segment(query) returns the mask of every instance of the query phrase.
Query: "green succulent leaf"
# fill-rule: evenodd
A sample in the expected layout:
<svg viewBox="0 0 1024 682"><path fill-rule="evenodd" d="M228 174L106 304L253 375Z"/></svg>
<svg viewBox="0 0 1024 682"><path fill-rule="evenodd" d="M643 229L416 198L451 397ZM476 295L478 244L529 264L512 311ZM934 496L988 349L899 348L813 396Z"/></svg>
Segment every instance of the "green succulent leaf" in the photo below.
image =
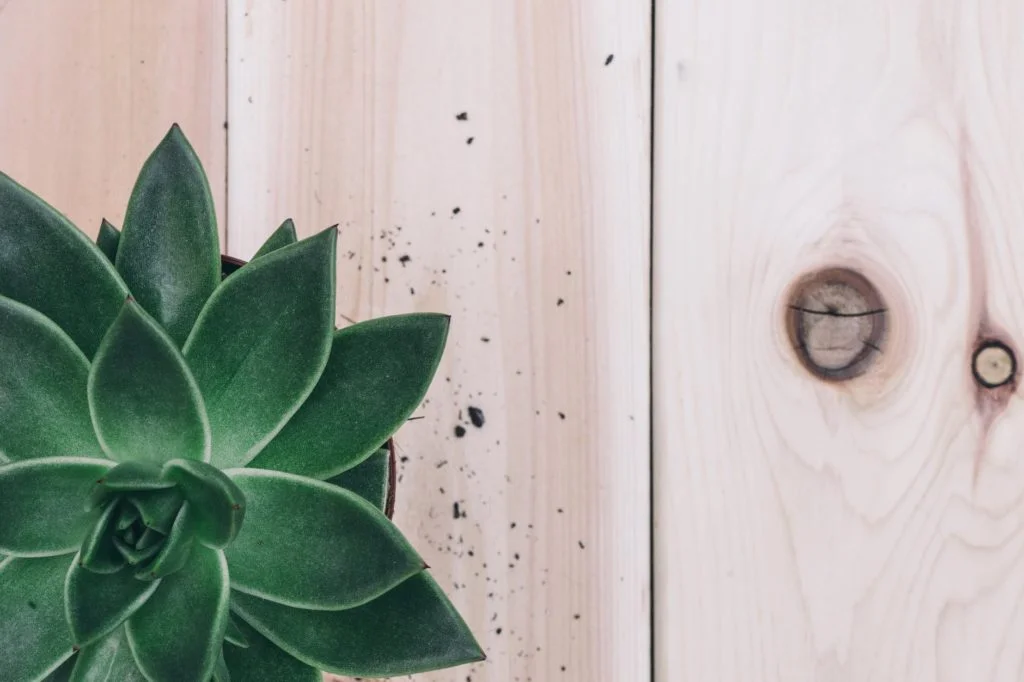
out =
<svg viewBox="0 0 1024 682"><path fill-rule="evenodd" d="M84 458L58 457L32 460L0 466L0 552L9 555L27 557L66 554L75 552L99 514L94 512L85 511L83 502L96 482L112 465L110 461Z"/></svg>
<svg viewBox="0 0 1024 682"><path fill-rule="evenodd" d="M155 594L128 620L127 633L139 667L151 682L180 682L184 680L205 681L211 677L221 649L227 621L229 596L228 568L222 551L196 546L189 561L183 568L164 579Z"/></svg>
<svg viewBox="0 0 1024 682"><path fill-rule="evenodd" d="M136 506L129 503L124 503L119 505L116 526L117 530L121 531L125 530L131 526L136 522L141 520L141 515Z"/></svg>
<svg viewBox="0 0 1024 682"><path fill-rule="evenodd" d="M225 635L225 640L233 645L237 647L246 648L250 646L249 641L242 631L238 621L229 613Z"/></svg>
<svg viewBox="0 0 1024 682"><path fill-rule="evenodd" d="M189 502L184 502L181 507L167 537L164 541L160 551L150 563L142 565L134 576L142 580L154 580L168 576L180 570L189 562L194 550L194 521Z"/></svg>
<svg viewBox="0 0 1024 682"><path fill-rule="evenodd" d="M321 682L322 676L318 670L300 661L273 644L244 622L238 622L238 629L250 644L246 649L230 646L224 647L224 658L234 679L244 682Z"/></svg>
<svg viewBox="0 0 1024 682"><path fill-rule="evenodd" d="M337 611L313 611L296 609L235 591L232 592L231 609L261 634L298 659L321 670L355 677L388 678L445 668L483 660L483 653L465 623L432 578L424 571L407 580L375 600L357 608Z"/></svg>
<svg viewBox="0 0 1024 682"><path fill-rule="evenodd" d="M161 584L160 580L144 581L136 580L130 571L120 571L110 574L96 573L83 567L77 559L72 563L64 584L66 616L76 645L81 648L102 638L123 623L147 601Z"/></svg>
<svg viewBox="0 0 1024 682"><path fill-rule="evenodd" d="M85 538L76 561L91 572L106 574L114 573L124 567L125 561L112 542L113 528L117 523L118 516L117 505L111 504L106 507Z"/></svg>
<svg viewBox="0 0 1024 682"><path fill-rule="evenodd" d="M179 345L186 339L201 309L220 281L220 251L214 205L208 182L198 157L179 127L175 123L142 167L129 201L115 261L117 269L138 301L166 330L170 338Z"/></svg>
<svg viewBox="0 0 1024 682"><path fill-rule="evenodd" d="M234 589L295 607L309 609L347 609L370 601L424 568L425 564L401 533L379 510L355 494L333 485L284 473L252 469L237 469L226 472L243 492L247 503L246 525L226 551L231 568L231 584Z"/></svg>
<svg viewBox="0 0 1024 682"><path fill-rule="evenodd" d="M169 533L181 507L184 499L180 490L173 488L159 491L147 491L131 494L127 498L139 511L144 525L165 535Z"/></svg>
<svg viewBox="0 0 1024 682"><path fill-rule="evenodd" d="M221 469L247 464L292 416L313 389L327 361L334 321L336 230L329 230L278 250L242 268L223 282L207 303L183 349L205 400L213 437L213 464Z"/></svg>
<svg viewBox="0 0 1024 682"><path fill-rule="evenodd" d="M315 389L296 414L252 462L249 466L288 472L325 480L356 465L378 449L408 418L423 399L439 364L446 341L450 319L447 315L427 314L410 314L383 317L353 325L335 332L330 358Z"/></svg>
<svg viewBox="0 0 1024 682"><path fill-rule="evenodd" d="M71 636L65 621L62 584L71 556L26 559L9 558L0 564L0 671L4 680L18 681L39 679L54 671L73 653Z"/></svg>
<svg viewBox="0 0 1024 682"><path fill-rule="evenodd" d="M128 299L97 352L88 379L88 399L96 432L105 451L116 461L137 461L161 464L172 459L185 458L210 461L210 431L201 394L180 352L164 331L135 301Z"/></svg>
<svg viewBox="0 0 1024 682"><path fill-rule="evenodd" d="M0 461L15 461L59 455L104 456L92 427L85 391L89 369L88 361L72 340L52 321L36 310L0 295L0 387ZM0 234L0 251L4 245Z"/></svg>
<svg viewBox="0 0 1024 682"><path fill-rule="evenodd" d="M110 633L103 639L83 648L79 654L70 682L148 682L136 664L126 634L125 627L120 627Z"/></svg>
<svg viewBox="0 0 1024 682"><path fill-rule="evenodd" d="M34 194L0 172L0 274L0 295L20 302L42 313L62 328L87 357L91 358L109 325L117 315L128 289L99 248L63 216Z"/></svg>
<svg viewBox="0 0 1024 682"><path fill-rule="evenodd" d="M289 218L284 221L268 238L258 250L251 260L255 259L268 254L281 248L297 242L297 236L293 220Z"/></svg>
<svg viewBox="0 0 1024 682"><path fill-rule="evenodd" d="M231 479L218 469L206 463L188 460L173 460L164 466L164 478L177 484L194 513L194 530L198 540L207 546L220 549L225 547L233 541L241 528L246 512L246 502L243 493Z"/></svg>
<svg viewBox="0 0 1024 682"><path fill-rule="evenodd" d="M355 493L382 511L385 510L387 500L390 454L389 449L385 447L378 449L375 453L358 465L342 473L327 480L328 483L339 486Z"/></svg>
<svg viewBox="0 0 1024 682"><path fill-rule="evenodd" d="M67 659L55 670L44 679L44 682L71 682L73 671L78 659L78 655L73 655Z"/></svg>
<svg viewBox="0 0 1024 682"><path fill-rule="evenodd" d="M100 229L97 238L97 245L111 263L115 262L120 236L120 231L104 218L101 223Z"/></svg>

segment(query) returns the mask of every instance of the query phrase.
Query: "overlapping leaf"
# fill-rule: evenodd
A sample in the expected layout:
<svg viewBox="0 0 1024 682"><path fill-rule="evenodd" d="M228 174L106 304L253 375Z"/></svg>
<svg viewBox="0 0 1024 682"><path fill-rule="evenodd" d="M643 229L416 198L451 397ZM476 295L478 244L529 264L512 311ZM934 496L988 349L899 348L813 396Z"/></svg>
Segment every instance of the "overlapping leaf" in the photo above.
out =
<svg viewBox="0 0 1024 682"><path fill-rule="evenodd" d="M252 462L250 466L288 472L320 479L329 478L359 463L379 448L405 421L422 401L437 368L446 342L449 324L448 315L410 314L378 318L350 326L335 333L329 361L315 389L292 419Z"/></svg>
<svg viewBox="0 0 1024 682"><path fill-rule="evenodd" d="M72 640L65 621L63 594L63 579L71 560L70 556L25 559L9 558L0 564L0 660L0 671L3 680L35 680L54 670L72 654Z"/></svg>

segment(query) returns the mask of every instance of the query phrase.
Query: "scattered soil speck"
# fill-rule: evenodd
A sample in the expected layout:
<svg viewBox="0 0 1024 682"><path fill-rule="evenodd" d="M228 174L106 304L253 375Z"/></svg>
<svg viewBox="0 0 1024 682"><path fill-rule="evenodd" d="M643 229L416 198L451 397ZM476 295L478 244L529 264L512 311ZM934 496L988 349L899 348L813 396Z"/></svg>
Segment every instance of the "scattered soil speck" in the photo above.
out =
<svg viewBox="0 0 1024 682"><path fill-rule="evenodd" d="M614 56L613 54L609 54L606 58L604 62L605 67L606 66L610 65L613 61L614 60Z"/></svg>
<svg viewBox="0 0 1024 682"><path fill-rule="evenodd" d="M452 213L453 215L457 215L461 212L461 208L457 206L453 208Z"/></svg>
<svg viewBox="0 0 1024 682"><path fill-rule="evenodd" d="M468 119L468 112L464 111L456 115L456 119L460 121L467 121Z"/></svg>
<svg viewBox="0 0 1024 682"><path fill-rule="evenodd" d="M578 543L580 549L585 549L585 547L584 543L580 540Z"/></svg>
<svg viewBox="0 0 1024 682"><path fill-rule="evenodd" d="M466 144L468 145L472 145L475 138L473 137L468 137L466 140Z"/></svg>
<svg viewBox="0 0 1024 682"><path fill-rule="evenodd" d="M566 414L560 411L557 414L561 420L565 420L566 418Z"/></svg>
<svg viewBox="0 0 1024 682"><path fill-rule="evenodd" d="M406 254L399 257L399 261L403 266L404 267L407 263L411 261L411 256L410 256Z"/></svg>
<svg viewBox="0 0 1024 682"><path fill-rule="evenodd" d="M565 302L563 298L558 298L556 304L557 306L561 306L564 305Z"/></svg>
<svg viewBox="0 0 1024 682"><path fill-rule="evenodd" d="M468 409L468 414L471 422L475 427L480 428L484 425L485 419L483 411L477 407L470 406Z"/></svg>
<svg viewBox="0 0 1024 682"><path fill-rule="evenodd" d="M457 425L454 429L454 433L457 438L461 438L465 436L467 430L461 425Z"/></svg>

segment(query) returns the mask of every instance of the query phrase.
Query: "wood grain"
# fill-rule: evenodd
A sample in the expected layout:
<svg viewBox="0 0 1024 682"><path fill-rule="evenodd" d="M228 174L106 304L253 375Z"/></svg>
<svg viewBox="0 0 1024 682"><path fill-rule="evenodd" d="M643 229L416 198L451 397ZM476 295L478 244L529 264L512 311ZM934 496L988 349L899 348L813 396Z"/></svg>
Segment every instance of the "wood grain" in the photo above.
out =
<svg viewBox="0 0 1024 682"><path fill-rule="evenodd" d="M224 2L182 0L172 3L139 3L128 0L0 0L0 169L65 213L83 231L95 237L104 216L120 228L130 192L142 163L174 122L178 122L199 154L208 173L223 237L225 198L226 31Z"/></svg>
<svg viewBox="0 0 1024 682"><path fill-rule="evenodd" d="M485 664L420 676L420 680L646 680L650 671L649 585L648 336L650 5L622 0L478 3L466 0L441 0L429 3L236 3L229 15L229 244L232 255L247 258L284 218L293 217L303 236L340 223L339 322L410 311L450 312L454 322L442 369L420 414L398 436L401 473L396 517L481 640L490 658ZM482 409L483 426L472 425L468 408Z"/></svg>
<svg viewBox="0 0 1024 682"><path fill-rule="evenodd" d="M1010 2L823 2L816 0L693 0L657 3L654 285L656 609L656 679L821 682L1019 680L1024 676L1024 414L1015 386L993 392L977 388L970 371L971 356L979 340L995 336L1017 350L1024 331L1022 170L1024 165L1023 5ZM787 290L803 274L832 265L858 270L874 283L886 304L887 343L865 374L849 382L823 382L802 368L785 332Z"/></svg>

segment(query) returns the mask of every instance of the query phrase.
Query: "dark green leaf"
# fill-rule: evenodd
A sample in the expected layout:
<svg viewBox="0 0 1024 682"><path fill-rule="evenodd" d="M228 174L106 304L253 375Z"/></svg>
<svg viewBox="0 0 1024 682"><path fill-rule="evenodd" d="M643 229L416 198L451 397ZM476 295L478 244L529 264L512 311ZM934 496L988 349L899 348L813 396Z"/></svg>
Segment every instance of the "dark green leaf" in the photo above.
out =
<svg viewBox="0 0 1024 682"><path fill-rule="evenodd" d="M104 218L101 223L97 239L97 245L111 263L115 262L120 236L120 231Z"/></svg>
<svg viewBox="0 0 1024 682"><path fill-rule="evenodd" d="M252 459L301 405L315 385L328 357L334 320L336 230L331 229L278 250L242 268L223 282L204 308L183 350L204 397L213 436L214 465L221 468L243 465Z"/></svg>
<svg viewBox="0 0 1024 682"><path fill-rule="evenodd" d="M41 313L0 295L0 376L0 462L61 455L104 456L92 428L85 391L89 370L88 361L76 345L58 326ZM0 234L0 250L4 244Z"/></svg>
<svg viewBox="0 0 1024 682"><path fill-rule="evenodd" d="M76 551L99 514L85 511L84 505L95 482L114 464L106 460L66 457L31 460L0 466L0 552L16 556L40 556L66 554Z"/></svg>
<svg viewBox="0 0 1024 682"><path fill-rule="evenodd" d="M389 449L385 447L380 449L357 466L327 480L327 482L352 491L368 501L383 512L385 510L388 488L389 463L390 455Z"/></svg>
<svg viewBox="0 0 1024 682"><path fill-rule="evenodd" d="M53 672L44 679L44 682L71 682L72 678L72 674L78 659L78 655L73 655L67 659Z"/></svg>
<svg viewBox="0 0 1024 682"><path fill-rule="evenodd" d="M163 534L169 533L184 499L180 491L175 488L165 490L140 492L128 495L128 500L139 510L144 525Z"/></svg>
<svg viewBox="0 0 1024 682"><path fill-rule="evenodd" d="M73 557L59 556L46 558L24 559L9 558L0 565L0 670L3 680L17 681L38 679L55 670L72 654L72 639L65 620L63 597L63 578Z"/></svg>
<svg viewBox="0 0 1024 682"><path fill-rule="evenodd" d="M199 158L176 123L146 161L134 186L128 205L116 258L116 266L136 299L167 331L170 337L179 345L186 339L201 309L220 281L220 251L214 206L208 183Z"/></svg>
<svg viewBox="0 0 1024 682"><path fill-rule="evenodd" d="M114 573L124 567L125 561L117 550L112 541L118 517L117 504L111 503L104 508L102 514L86 536L76 561L92 572L106 574Z"/></svg>
<svg viewBox="0 0 1024 682"><path fill-rule="evenodd" d="M81 566L76 556L68 572L64 587L67 620L77 647L83 647L103 637L119 626L148 600L160 584L160 580L142 581L135 579L131 571L124 570L109 574L96 573Z"/></svg>
<svg viewBox="0 0 1024 682"><path fill-rule="evenodd" d="M449 319L446 315L410 314L379 318L349 326L335 333L330 359L313 392L294 416L249 466L289 472L320 479L328 478L356 465L379 448L407 419L423 399L439 363L447 338Z"/></svg>
<svg viewBox="0 0 1024 682"><path fill-rule="evenodd" d="M151 562L143 565L134 575L141 580L153 580L171 575L182 569L189 561L194 552L193 522L189 502L184 502L181 507L168 535L163 544L160 551Z"/></svg>
<svg viewBox="0 0 1024 682"><path fill-rule="evenodd" d="M31 192L0 172L0 274L0 294L27 305L47 316L68 334L87 357L92 357L107 328L116 316L129 291L103 253L64 217Z"/></svg>
<svg viewBox="0 0 1024 682"><path fill-rule="evenodd" d="M139 666L151 682L180 682L184 680L202 682L210 678L222 647L227 618L229 597L228 568L222 552L196 545L190 560L184 568L164 579L159 589L128 621L127 632Z"/></svg>
<svg viewBox="0 0 1024 682"><path fill-rule="evenodd" d="M173 460L164 466L164 478L177 484L187 500L194 515L194 530L199 541L210 547L223 548L232 542L240 529L246 514L246 502L242 492L224 473L209 464L188 460Z"/></svg>
<svg viewBox="0 0 1024 682"><path fill-rule="evenodd" d="M185 458L210 461L210 432L201 395L183 357L169 337L137 303L128 299L97 352L89 375L88 398L96 432L104 449L112 459L119 461L138 461L161 464L172 459Z"/></svg>
<svg viewBox="0 0 1024 682"><path fill-rule="evenodd" d="M165 537L162 533L151 528L147 527L136 544L136 550L146 550L154 546L158 546L164 541Z"/></svg>
<svg viewBox="0 0 1024 682"><path fill-rule="evenodd" d="M297 235L293 221L289 218L284 221L270 236L263 244L256 253L251 260L261 257L297 241Z"/></svg>
<svg viewBox="0 0 1024 682"><path fill-rule="evenodd" d="M237 647L246 648L251 645L243 633L236 619L229 613L225 635L225 640L233 645Z"/></svg>
<svg viewBox="0 0 1024 682"><path fill-rule="evenodd" d="M377 509L355 494L333 485L283 473L252 469L238 469L227 472L245 495L247 506L246 523L236 540L226 551L231 568L232 588L285 604L308 609L340 609L353 607L373 599L424 568L425 564L395 526Z"/></svg>
<svg viewBox="0 0 1024 682"><path fill-rule="evenodd" d="M421 572L375 600L357 608L338 611L310 611L293 608L234 591L231 600L232 609L261 634L295 657L321 670L356 677L386 678L440 669L483 660L483 653L463 620L428 573Z"/></svg>
<svg viewBox="0 0 1024 682"><path fill-rule="evenodd" d="M321 682L322 676L318 670L298 660L279 648L242 621L238 625L250 645L247 649L230 646L224 647L224 657L234 679L245 682Z"/></svg>
<svg viewBox="0 0 1024 682"><path fill-rule="evenodd" d="M127 640L125 627L120 627L101 640L83 649L78 656L79 661L75 668L70 682L148 682L137 666Z"/></svg>

